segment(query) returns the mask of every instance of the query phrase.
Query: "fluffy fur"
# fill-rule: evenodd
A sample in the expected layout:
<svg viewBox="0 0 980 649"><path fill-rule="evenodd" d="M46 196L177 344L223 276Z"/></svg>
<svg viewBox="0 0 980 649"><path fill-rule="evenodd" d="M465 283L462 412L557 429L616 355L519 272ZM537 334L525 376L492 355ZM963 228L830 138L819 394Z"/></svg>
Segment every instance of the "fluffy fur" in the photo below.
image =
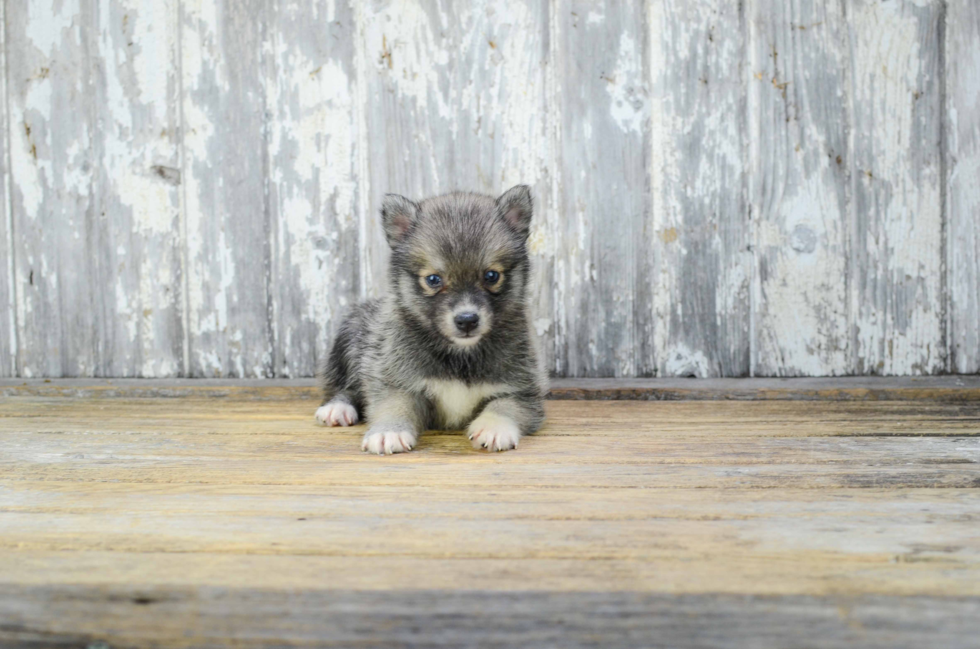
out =
<svg viewBox="0 0 980 649"><path fill-rule="evenodd" d="M465 429L474 447L495 451L517 448L520 437L536 431L542 423L546 384L532 341L526 304L530 266L526 246L533 210L529 188L520 184L497 198L478 194L454 193L415 202L398 195L387 194L381 211L385 233L392 250L387 296L358 305L346 318L320 373L324 398L315 418L320 424L346 426L365 418L369 427L362 442L363 451L386 454L411 451L424 429Z"/></svg>

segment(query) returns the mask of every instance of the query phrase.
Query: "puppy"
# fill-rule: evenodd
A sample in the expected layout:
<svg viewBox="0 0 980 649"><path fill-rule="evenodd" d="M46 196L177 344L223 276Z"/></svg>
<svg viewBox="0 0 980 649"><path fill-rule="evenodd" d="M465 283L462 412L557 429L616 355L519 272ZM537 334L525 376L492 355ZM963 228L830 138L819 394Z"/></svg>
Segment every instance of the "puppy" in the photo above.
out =
<svg viewBox="0 0 980 649"><path fill-rule="evenodd" d="M530 434L541 426L546 385L531 338L526 304L530 267L526 245L532 216L532 199L528 186L517 185L497 198L472 193L454 193L415 202L399 195L386 194L381 211L385 235L392 250L387 296L358 305L347 317L319 374L324 404L315 413L316 422L329 426L349 426L365 418L368 426L361 448L371 453L390 454L411 451L425 429L465 429L474 447L496 452L517 448L521 436Z"/></svg>

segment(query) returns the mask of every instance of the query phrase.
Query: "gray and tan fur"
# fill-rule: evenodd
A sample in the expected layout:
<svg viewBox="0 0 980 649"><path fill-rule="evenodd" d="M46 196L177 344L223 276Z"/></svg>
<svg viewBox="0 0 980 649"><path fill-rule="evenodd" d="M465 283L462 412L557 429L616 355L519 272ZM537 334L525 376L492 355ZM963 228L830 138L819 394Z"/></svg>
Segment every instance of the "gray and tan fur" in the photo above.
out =
<svg viewBox="0 0 980 649"><path fill-rule="evenodd" d="M382 207L383 228L392 251L387 296L358 305L344 321L320 375L324 398L315 419L323 425L352 425L365 417L369 426L361 447L371 453L386 454L411 451L424 429L465 429L475 447L498 451L516 448L521 436L534 432L542 424L546 383L530 333L526 299L530 268L526 244L533 211L529 188L520 184L497 198L473 193L454 193L415 202L399 195L387 194Z"/></svg>

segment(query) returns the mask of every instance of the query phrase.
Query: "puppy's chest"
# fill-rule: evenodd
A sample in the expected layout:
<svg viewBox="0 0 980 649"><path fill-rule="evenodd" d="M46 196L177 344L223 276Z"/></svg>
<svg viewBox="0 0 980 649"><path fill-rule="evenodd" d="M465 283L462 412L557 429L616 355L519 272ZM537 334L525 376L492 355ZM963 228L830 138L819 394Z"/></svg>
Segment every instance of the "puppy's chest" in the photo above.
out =
<svg viewBox="0 0 980 649"><path fill-rule="evenodd" d="M513 391L511 387L504 384L494 383L479 383L467 384L461 381L447 380L427 379L424 383L425 392L433 401L439 418L445 427L461 427L471 421L474 410L486 399Z"/></svg>

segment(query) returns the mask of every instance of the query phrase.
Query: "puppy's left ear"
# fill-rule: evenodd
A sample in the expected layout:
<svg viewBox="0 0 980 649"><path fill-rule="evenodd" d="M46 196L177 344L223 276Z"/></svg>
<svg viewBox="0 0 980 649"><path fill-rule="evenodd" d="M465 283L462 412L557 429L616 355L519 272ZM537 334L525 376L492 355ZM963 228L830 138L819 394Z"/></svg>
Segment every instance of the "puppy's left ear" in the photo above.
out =
<svg viewBox="0 0 980 649"><path fill-rule="evenodd" d="M533 213L533 202L530 189L527 185L516 185L496 199L498 214L513 231L524 239L528 236Z"/></svg>
<svg viewBox="0 0 980 649"><path fill-rule="evenodd" d="M383 227L389 245L393 248L403 241L416 223L418 216L419 208L418 204L403 196L395 194L386 194L383 199L381 211Z"/></svg>

